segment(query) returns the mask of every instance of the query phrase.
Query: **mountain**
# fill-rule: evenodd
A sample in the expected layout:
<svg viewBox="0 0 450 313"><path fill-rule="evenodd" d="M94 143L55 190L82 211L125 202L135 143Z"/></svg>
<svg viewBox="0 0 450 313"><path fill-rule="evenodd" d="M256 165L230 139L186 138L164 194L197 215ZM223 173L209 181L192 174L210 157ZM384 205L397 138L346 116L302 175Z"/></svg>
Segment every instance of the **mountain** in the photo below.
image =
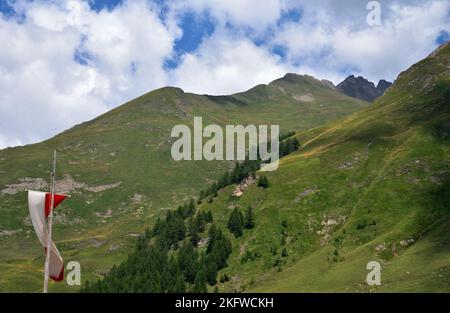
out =
<svg viewBox="0 0 450 313"><path fill-rule="evenodd" d="M357 98L363 100L371 102L383 94L392 83L385 80L380 80L375 88L374 82L369 81L361 76L355 77L354 75L350 75L343 81L336 86L337 90L349 96Z"/></svg>
<svg viewBox="0 0 450 313"><path fill-rule="evenodd" d="M135 291L156 290L140 279L145 269L157 266L149 255L159 255L156 250L167 254L159 260L161 264L171 256L168 265L185 277L195 268L197 278L182 286L184 290L238 292L450 292L450 122L450 43L402 73L385 94L368 107L327 125L299 132L285 139L285 144L294 137L302 144L300 150L294 151L281 159L279 170L266 173L256 172L256 180L251 174L238 185L229 184L220 189L216 196L200 203L195 220L205 212L212 212L212 219L232 242L224 242L225 255L211 253L209 241L217 241L217 227L197 233L198 248L188 248L193 237L188 231L180 239L180 250L174 246L167 252L167 245L162 245L168 233L161 231L170 215L142 237L136 251L91 291ZM365 281L368 274L368 266L374 262L380 265L381 275L380 285L369 286ZM219 257L226 258L227 266L205 262ZM186 223L190 229L196 222L189 218ZM209 282L209 287L200 284L201 280ZM213 264L213 277L208 277Z"/></svg>
<svg viewBox="0 0 450 313"><path fill-rule="evenodd" d="M384 93L392 84L392 83L387 81L383 79L381 80L379 80L379 81L376 88L381 94L385 94Z"/></svg>
<svg viewBox="0 0 450 313"><path fill-rule="evenodd" d="M400 74L394 84L370 106L328 125L300 132L295 135L301 144L300 150L281 159L279 170L266 174L270 185L266 189L248 183L239 197L231 197L236 187L232 186L223 189L212 203L203 203L199 209L212 211L217 222L226 230L228 217L236 208L244 213L249 206L254 209L254 229L244 231L242 237L232 238L233 251L228 261L228 267L220 271L219 276L228 278L218 284L218 291L286 292L450 292L450 44L448 43L431 55ZM365 268L371 260L381 264L381 286L369 286L364 282L369 271Z"/></svg>
<svg viewBox="0 0 450 313"><path fill-rule="evenodd" d="M169 153L174 139L170 136L172 127L179 124L185 124L192 128L194 116L202 116L204 125L213 123L223 126L227 124L279 124L281 133L305 130L329 123L368 106L366 102L346 96L330 88L326 83L305 75L289 74L266 85L259 85L245 92L224 96L197 95L185 92L179 88L167 87L152 91L97 118L74 127L46 141L36 144L0 150L0 284L0 291L41 291L42 284L43 253L29 220L25 189L47 190L53 149L58 152L57 181L57 192L68 193L72 196L55 211L54 238L65 261L75 260L80 262L82 269L82 280L93 280L103 276L113 265L121 262L134 247L137 236L167 212L190 198L196 196L225 170L232 166L232 162L188 161L174 161ZM69 287L65 284L51 284L50 291L74 291L74 287Z"/></svg>
<svg viewBox="0 0 450 313"><path fill-rule="evenodd" d="M231 253L224 268L220 267L215 287L220 291L295 292L449 291L450 281L450 136L450 47L448 43L428 57L400 74L392 86L372 104L349 97L335 90L327 83L308 76L289 74L267 85L259 85L243 93L227 96L194 95L175 88L164 88L151 92L92 121L77 126L45 142L29 146L0 150L0 223L1 227L0 286L1 291L38 291L42 284L42 252L28 222L24 188L45 188L52 148L57 148L60 156L58 190L70 190L72 198L57 209L55 239L65 259L81 261L83 281L103 278L115 263L121 272L128 263L122 263L146 227L152 228L159 217L170 216L166 212L187 201L219 179L231 164L220 162L174 162L170 156L170 129L177 124L192 125L192 116L203 116L204 123L233 124L281 124L282 133L297 131L283 142L296 138L301 144L300 149L283 157L276 172L256 173L256 180L250 176L238 185L230 184L217 191L217 196L201 201L197 212L211 212L213 220L231 242ZM231 214L240 223L239 211L246 216L250 206L253 210L253 227L235 236L229 230ZM381 264L381 286L368 286L365 281L370 260ZM199 234L199 253L203 256L210 229ZM63 284L51 284L51 290L74 291ZM140 241L141 250L153 247L153 240ZM146 269L147 259L137 260L142 271ZM188 232L183 235L182 242L193 240Z"/></svg>
<svg viewBox="0 0 450 313"><path fill-rule="evenodd" d="M450 114L450 43L402 73L391 88L371 106L327 125L292 134L283 143L295 137L302 143L301 149L282 158L278 171L267 173L256 172L256 181L251 175L239 184L226 185L217 192L217 196L201 202L197 212L212 212L211 219L222 229L229 229L228 236L231 240L231 256L226 251L227 266L221 265L219 273L209 280L209 291L241 292L246 291L255 292L393 292L449 292L450 280L450 168L450 125L448 121ZM166 235L160 222L140 240L137 250L127 261L116 268L92 291L111 290L136 291L154 290L137 274L155 266L153 259L148 257ZM170 264L186 275L186 259L198 273L210 273L208 259L215 256L209 252L209 240L217 241L217 231L203 231L196 240L199 246L196 251L186 252L193 237L188 233L182 236L180 249L173 247ZM378 262L381 272L381 286L371 286L365 283L368 264ZM206 286L199 288L197 275L191 290L206 290ZM180 268L173 264L173 255L177 256ZM166 251L159 244L156 251Z"/></svg>

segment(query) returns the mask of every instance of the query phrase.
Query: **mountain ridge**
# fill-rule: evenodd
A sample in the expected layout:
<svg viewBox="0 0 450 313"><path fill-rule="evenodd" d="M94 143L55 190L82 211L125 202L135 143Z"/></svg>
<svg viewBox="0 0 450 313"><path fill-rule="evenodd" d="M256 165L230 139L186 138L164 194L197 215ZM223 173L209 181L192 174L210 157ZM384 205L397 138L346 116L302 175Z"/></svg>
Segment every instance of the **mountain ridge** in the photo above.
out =
<svg viewBox="0 0 450 313"><path fill-rule="evenodd" d="M173 92L180 95L185 95L205 97L212 99L231 99L235 100L235 98L241 96L258 89L270 87L277 87L279 82L287 82L295 85L296 84L309 81L310 83L317 84L317 86L326 87L333 90L338 90L345 95L362 100L367 101L367 100L360 97L356 97L352 94L347 94L338 88L339 84L336 87L331 81L324 79L319 80L313 76L307 74L287 73L284 76L273 80L267 84L258 84L244 91L229 94L219 95L202 94L202 93L197 94L192 92L188 92L177 86L165 86L149 91L114 108L98 116L86 121L81 122L70 127L51 137L35 143L26 144L19 146L10 146L2 148L1 150L31 145L46 141L62 133L66 133L68 131L81 125L84 125L96 120L101 117L112 112L121 107L142 98L151 97L154 93ZM381 79L378 84L382 84L384 86L379 88L384 91L388 87L384 87L386 83L391 84L391 83ZM353 75L348 77L354 77ZM306 102L310 102L307 99Z"/></svg>
<svg viewBox="0 0 450 313"><path fill-rule="evenodd" d="M387 81L383 79L379 80L377 86L373 83L361 76L355 77L354 75L350 75L340 83L336 87L336 89L349 96L353 97L367 101L372 102L377 98L381 96L393 83Z"/></svg>
<svg viewBox="0 0 450 313"><path fill-rule="evenodd" d="M241 238L233 241L234 250L230 257L229 266L220 273L232 280L218 285L220 290L226 291L273 292L448 292L450 284L450 244L448 230L450 226L450 158L449 124L450 108L450 45L448 44L436 53L405 70L390 89L370 106L326 126L308 130L295 135L302 144L302 149L280 160L279 171L267 174L271 186L263 191L255 185L249 187L239 199L229 198L232 188L219 193L218 199L211 204L204 204L200 208L213 211L222 221L224 228L231 207L245 208L251 206L255 211L256 230L246 231ZM381 264L382 281L380 286L369 286L364 283L367 263L375 260ZM249 261L241 256L248 255L253 256Z"/></svg>
<svg viewBox="0 0 450 313"><path fill-rule="evenodd" d="M211 96L188 93L173 87L161 88L145 94L89 121L77 125L41 143L0 150L0 233L0 246L9 252L0 256L0 290L38 291L41 286L42 253L27 218L25 189L45 189L43 182L48 183L48 172L52 152L55 148L58 154L57 173L58 186L63 186L73 197L58 207L54 237L64 259L76 258L83 265L83 279L96 279L124 258L134 245L134 237L170 209L194 196L220 173L232 166L232 162L187 161L183 162L172 161L170 147L174 140L170 135L172 127L179 124L192 125L194 116L203 116L203 124L262 125L279 124L282 133L319 126L367 106L366 102L343 95L310 79L304 77L293 83L282 82L281 88L266 85L254 88L247 92L226 96ZM68 286L52 284L49 290L70 291ZM30 282L24 286L17 281L18 275Z"/></svg>
<svg viewBox="0 0 450 313"><path fill-rule="evenodd" d="M135 245L136 237L170 210L196 196L233 164L222 162L175 162L170 158L171 126L178 124L191 125L193 116L202 115L204 123L231 124L280 124L282 133L294 130L302 148L282 159L278 171L266 174L270 185L265 190L248 181L241 196L234 198L235 185L225 186L211 202L203 201L198 208L211 211L217 223L231 239L233 248L226 267L219 272L219 291L448 291L450 255L448 235L448 204L449 127L449 66L450 48L446 46L433 56L418 62L400 75L393 86L372 104L343 95L317 80L290 75L273 86L264 85L230 96L208 96L191 94L169 88L155 90L41 143L23 147L0 150L0 245L5 253L0 256L0 291L39 291L42 284L42 252L27 217L25 188L37 187L47 179L52 149L58 150L58 181L70 189L72 197L55 211L54 238L65 260L78 260L82 265L83 281L100 279L116 264L123 262ZM242 237L233 238L226 228L231 210L243 210L249 206L254 208L256 226L251 230L245 230ZM379 260L383 269L382 287L368 287L363 284L368 260ZM64 285L50 284L50 291L75 291Z"/></svg>

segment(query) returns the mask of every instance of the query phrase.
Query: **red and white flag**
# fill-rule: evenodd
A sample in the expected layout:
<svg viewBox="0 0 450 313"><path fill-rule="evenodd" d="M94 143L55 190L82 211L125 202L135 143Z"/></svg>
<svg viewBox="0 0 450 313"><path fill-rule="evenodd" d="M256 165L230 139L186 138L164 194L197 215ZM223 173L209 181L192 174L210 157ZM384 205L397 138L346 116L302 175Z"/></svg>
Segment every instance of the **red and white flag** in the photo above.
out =
<svg viewBox="0 0 450 313"><path fill-rule="evenodd" d="M39 240L46 251L48 231L47 224L47 217L50 212L52 195L50 193L28 190L28 198L29 210L32 223ZM49 268L49 277L55 281L62 281L64 274L64 265L63 260L58 250L52 240L51 245ZM55 194L54 197L54 208L56 208L67 196Z"/></svg>

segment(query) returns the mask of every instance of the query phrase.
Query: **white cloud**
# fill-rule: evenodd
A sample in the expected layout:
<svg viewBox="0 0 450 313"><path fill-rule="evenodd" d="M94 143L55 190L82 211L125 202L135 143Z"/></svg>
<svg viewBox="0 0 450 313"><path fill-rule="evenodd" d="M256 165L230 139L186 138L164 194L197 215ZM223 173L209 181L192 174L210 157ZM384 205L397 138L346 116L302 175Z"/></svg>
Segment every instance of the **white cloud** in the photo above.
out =
<svg viewBox="0 0 450 313"><path fill-rule="evenodd" d="M259 32L276 23L280 16L285 5L283 0L241 0L237 1L223 0L217 0L213 1L207 0L178 0L169 4L172 10L179 12L190 10L200 14L207 12L223 27L227 22L238 27L249 27Z"/></svg>
<svg viewBox="0 0 450 313"><path fill-rule="evenodd" d="M180 32L177 28L164 25L154 10L143 1L128 2L111 11L91 11L86 2L70 0L58 5L46 2L20 2L16 5L27 14L24 23L18 23L12 19L7 20L0 18L0 38L3 47L0 51L0 147L38 141L49 137L77 123L94 117L123 102L150 90L167 84L166 77L163 67L164 60L172 51L173 42ZM84 53L88 57L86 66L80 64L73 59L76 51Z"/></svg>
<svg viewBox="0 0 450 313"><path fill-rule="evenodd" d="M424 57L436 47L435 39L440 30L450 31L449 13L450 3L444 0L382 1L382 26L370 27L366 24L366 1L355 0L345 1L268 0L263 2L256 0L231 1L177 0L166 3L169 11L162 21L159 15L161 8L150 0L125 0L124 4L113 9L96 12L90 9L87 0L35 1L17 0L15 8L27 17L21 24L13 18L5 19L0 16L0 102L0 147L35 142L45 139L75 124L92 118L147 91L166 85L177 85L190 92L220 94L239 92L261 83L267 83L289 72L306 73L338 83L347 73L360 74L374 81L381 78L394 79L398 73ZM209 15L215 23L215 31L194 51L183 55L177 68L170 70L164 68L164 61L173 55L175 42L182 34L180 19L186 11ZM300 21L279 21L289 9L296 9L300 12ZM275 46L286 46L286 55L282 58L272 52ZM85 64L81 64L74 59L75 53Z"/></svg>
<svg viewBox="0 0 450 313"><path fill-rule="evenodd" d="M376 82L379 78L395 79L398 73L423 58L436 47L436 36L442 30L450 30L450 22L448 18L450 10L450 2L437 0L423 3L419 6L415 5L387 5L392 2L382 3L383 15L381 26L368 26L365 22L365 14L369 11L363 12L364 19L357 21L350 19L336 20L335 16L330 16L328 4L305 12L300 23L289 23L280 27L274 37L271 43L286 46L288 50L288 62L299 63L300 68L314 72L323 78L327 77L337 83L344 78L346 69ZM313 22L318 20L322 23Z"/></svg>
<svg viewBox="0 0 450 313"><path fill-rule="evenodd" d="M261 83L268 83L275 78L283 76L287 72L289 67L285 64L281 64L279 58L269 53L266 49L257 46L248 39L228 35L218 32L203 43L195 53L185 55L180 65L173 73L172 79L175 84L188 91L197 93L220 94L228 94L243 91Z"/></svg>
<svg viewBox="0 0 450 313"><path fill-rule="evenodd" d="M441 29L449 29L448 15L450 7L450 3L441 1L428 4L421 7L397 6L392 7L393 18L388 20L380 27L371 27L358 31L352 32L347 29L342 29L336 32L333 40L334 56L341 64L350 64L359 68L362 74L373 80L383 77L394 79L400 71L408 67L412 64L425 57L435 45L436 35Z"/></svg>

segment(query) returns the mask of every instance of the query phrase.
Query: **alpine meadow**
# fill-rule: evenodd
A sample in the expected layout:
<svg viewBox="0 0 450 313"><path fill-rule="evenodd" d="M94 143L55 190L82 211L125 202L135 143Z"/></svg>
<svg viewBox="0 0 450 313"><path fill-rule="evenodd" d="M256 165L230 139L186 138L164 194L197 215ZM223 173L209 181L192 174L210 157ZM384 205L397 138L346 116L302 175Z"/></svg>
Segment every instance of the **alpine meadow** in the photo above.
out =
<svg viewBox="0 0 450 313"><path fill-rule="evenodd" d="M149 92L92 120L75 126L43 142L0 150L0 292L41 292L44 255L33 230L26 202L28 189L47 191L50 185L49 173L53 149L58 153L56 192L72 196L54 210L52 237L64 259L81 263L81 287L51 282L48 291L69 292L450 292L450 43L447 42L424 59L402 72L395 81L372 102L365 101L363 96L351 97L328 81L290 73L265 85L258 85L244 92L221 96L200 95L186 92L179 88L166 87ZM170 149L177 138L170 137L172 128L178 124L192 125L195 116L201 116L204 124L227 125L280 125L279 165L277 171L260 171L261 160L173 160ZM367 264L376 260L381 266L381 285L366 284Z"/></svg>

